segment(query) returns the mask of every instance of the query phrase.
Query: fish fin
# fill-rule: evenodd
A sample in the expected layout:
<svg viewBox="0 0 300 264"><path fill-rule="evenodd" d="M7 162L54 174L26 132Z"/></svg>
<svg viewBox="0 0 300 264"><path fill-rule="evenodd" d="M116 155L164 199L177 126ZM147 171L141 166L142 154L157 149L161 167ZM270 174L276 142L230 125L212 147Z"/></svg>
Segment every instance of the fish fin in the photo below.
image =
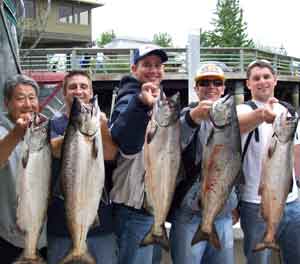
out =
<svg viewBox="0 0 300 264"><path fill-rule="evenodd" d="M263 183L260 183L258 190L258 195L262 196L261 195L263 194L263 190L265 186Z"/></svg>
<svg viewBox="0 0 300 264"><path fill-rule="evenodd" d="M167 236L167 232L163 224L162 226L161 224L162 234L161 236L154 235L154 225L152 225L151 230L147 233L145 237L140 244L141 247L146 246L152 244L158 244L167 251L171 250L170 249L170 245L169 240Z"/></svg>
<svg viewBox="0 0 300 264"><path fill-rule="evenodd" d="M96 159L98 156L99 146L100 144L99 139L96 135L93 139L93 143L92 152L93 150L92 156Z"/></svg>
<svg viewBox="0 0 300 264"><path fill-rule="evenodd" d="M99 226L100 226L100 220L98 214L97 214L92 225L91 224L91 228L95 228Z"/></svg>
<svg viewBox="0 0 300 264"><path fill-rule="evenodd" d="M158 124L157 126L156 122L154 127L151 127L150 131L147 133L147 144L150 144L154 137L158 129Z"/></svg>
<svg viewBox="0 0 300 264"><path fill-rule="evenodd" d="M22 158L22 165L24 169L26 168L29 158L29 148L27 145L25 148L24 154Z"/></svg>
<svg viewBox="0 0 300 264"><path fill-rule="evenodd" d="M277 140L272 140L272 141L268 149L268 156L270 159L273 155L276 149L277 144Z"/></svg>
<svg viewBox="0 0 300 264"><path fill-rule="evenodd" d="M86 251L79 255L74 253L73 249L69 254L60 261L59 264L78 264L76 263L85 264L96 264L96 260L95 259L90 253Z"/></svg>
<svg viewBox="0 0 300 264"><path fill-rule="evenodd" d="M207 145L213 137L214 131L213 127L212 126L209 130L207 140L206 138L206 143L205 144Z"/></svg>
<svg viewBox="0 0 300 264"><path fill-rule="evenodd" d="M45 264L47 263L37 252L36 256L34 256L31 258L25 257L23 252L18 258L18 259L13 262L12 264Z"/></svg>
<svg viewBox="0 0 300 264"><path fill-rule="evenodd" d="M202 225L199 225L197 230L192 240L191 245L194 245L201 241L207 240L208 241L217 249L221 249L221 245L216 229L214 224L213 227L211 234L202 231L201 226Z"/></svg>
<svg viewBox="0 0 300 264"><path fill-rule="evenodd" d="M280 251L279 245L274 242L261 242L256 245L256 246L253 250L253 252L258 252L268 248L271 249L275 250L276 251Z"/></svg>

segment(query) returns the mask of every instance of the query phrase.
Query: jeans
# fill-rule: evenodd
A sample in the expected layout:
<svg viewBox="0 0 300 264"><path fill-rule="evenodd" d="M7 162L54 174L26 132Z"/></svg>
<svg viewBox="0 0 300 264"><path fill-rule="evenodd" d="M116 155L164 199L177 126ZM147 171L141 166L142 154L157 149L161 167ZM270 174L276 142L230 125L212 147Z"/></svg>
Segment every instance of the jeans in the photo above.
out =
<svg viewBox="0 0 300 264"><path fill-rule="evenodd" d="M116 238L114 234L110 233L104 234L101 233L98 235L89 236L87 239L88 248L90 253L96 260L97 264L117 264L117 249ZM66 256L68 252L71 247L72 243L69 237L62 237L50 235L48 233L48 259L47 264L56 264L60 261Z"/></svg>
<svg viewBox="0 0 300 264"><path fill-rule="evenodd" d="M266 226L260 212L260 205L246 202L241 202L240 212L241 222L241 227L244 233L244 253L247 259L247 264L271 264L271 250L267 249L256 253L252 252L257 243L262 241ZM280 246L283 263L288 264L295 264L299 263L300 257L300 200L286 204L283 216L277 231L276 238Z"/></svg>
<svg viewBox="0 0 300 264"><path fill-rule="evenodd" d="M201 264L199 263L208 264L234 264L233 232L232 223L232 218L231 214L223 215L219 217L215 220L215 225L221 244L221 250L215 249L208 241L202 241L191 247L191 241L202 219L200 212L196 212L186 208L180 208L175 211L172 221L172 225L170 233L171 253L173 264Z"/></svg>
<svg viewBox="0 0 300 264"><path fill-rule="evenodd" d="M153 253L152 264L160 264L162 259L162 250L163 250L161 246L157 244L156 243L153 247Z"/></svg>
<svg viewBox="0 0 300 264"><path fill-rule="evenodd" d="M153 216L149 215L142 209L138 210L122 205L114 204L113 211L113 219L115 231L119 248L119 264L152 264L153 244L145 247L140 247L140 243L148 232L149 232L153 223Z"/></svg>

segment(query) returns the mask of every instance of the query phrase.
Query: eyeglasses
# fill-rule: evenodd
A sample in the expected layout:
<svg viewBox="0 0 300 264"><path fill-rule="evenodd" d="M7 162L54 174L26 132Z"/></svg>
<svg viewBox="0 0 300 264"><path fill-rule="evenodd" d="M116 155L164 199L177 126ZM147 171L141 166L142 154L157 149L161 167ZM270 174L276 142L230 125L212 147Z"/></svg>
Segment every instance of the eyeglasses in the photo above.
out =
<svg viewBox="0 0 300 264"><path fill-rule="evenodd" d="M204 79L202 80L197 81L197 86L208 87L211 85L209 84L213 84L213 86L218 87L225 85L223 84L225 83L221 80L217 79L213 80Z"/></svg>

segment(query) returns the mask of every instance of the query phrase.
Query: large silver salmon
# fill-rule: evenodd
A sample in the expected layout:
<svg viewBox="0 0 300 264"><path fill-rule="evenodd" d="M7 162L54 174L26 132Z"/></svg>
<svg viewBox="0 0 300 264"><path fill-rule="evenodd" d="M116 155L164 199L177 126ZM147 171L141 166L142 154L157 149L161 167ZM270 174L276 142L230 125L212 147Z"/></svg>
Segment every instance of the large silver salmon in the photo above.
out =
<svg viewBox="0 0 300 264"><path fill-rule="evenodd" d="M72 241L72 247L69 253L60 263L81 263L96 264L95 260L88 251L86 240L88 231L90 227L98 217L97 213L104 185L104 168L103 151L100 124L100 112L97 97L93 98L91 103L87 104L83 104L75 97L73 101L69 122L64 139L62 154L61 179L62 186L65 202L67 224Z"/></svg>
<svg viewBox="0 0 300 264"><path fill-rule="evenodd" d="M154 107L152 120L149 122L146 135L145 150L145 165L146 173L145 178L146 200L146 207L151 208L150 210L154 216L154 223L151 229L140 245L146 245L158 243L167 250L169 249L169 242L164 224L169 211L174 194L176 185L176 181L180 164L180 129L179 116L180 106L179 93L169 98L162 96Z"/></svg>
<svg viewBox="0 0 300 264"><path fill-rule="evenodd" d="M192 245L204 240L208 240L215 248L222 248L215 227L214 222L216 217L222 210L233 188L234 184L238 182L241 169L241 142L239 126L234 99L234 96L228 95L214 102L209 114L213 125L209 131L206 143L203 147L203 153L201 177L201 188L199 196L199 204L202 209L202 222L199 226L193 238Z"/></svg>
<svg viewBox="0 0 300 264"><path fill-rule="evenodd" d="M25 235L25 247L20 257L15 263L25 263L30 264L45 263L42 258L38 255L37 250L38 241L45 222L48 204L50 190L51 170L51 151L48 133L48 120L39 125L36 124L37 118L36 114L30 126L27 129L23 140L19 166L18 165L17 192L18 197L17 208L17 224L21 231L23 231Z"/></svg>
<svg viewBox="0 0 300 264"><path fill-rule="evenodd" d="M271 248L279 251L279 247L275 240L276 231L282 217L285 204L292 182L294 158L294 146L293 142L298 121L298 118L294 116L288 116L287 112L285 112L275 118L273 125L273 133L269 139L266 152L264 155L262 166L262 172L259 190L259 195L261 195L261 212L266 224L266 229L263 240L262 242L257 244L254 251L258 251L267 248Z"/></svg>

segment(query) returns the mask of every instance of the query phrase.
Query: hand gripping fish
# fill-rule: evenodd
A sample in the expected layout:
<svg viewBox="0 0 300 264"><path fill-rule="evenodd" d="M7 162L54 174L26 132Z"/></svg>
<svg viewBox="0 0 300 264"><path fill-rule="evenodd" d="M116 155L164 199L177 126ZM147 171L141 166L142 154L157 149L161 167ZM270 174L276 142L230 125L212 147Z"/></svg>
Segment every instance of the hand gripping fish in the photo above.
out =
<svg viewBox="0 0 300 264"><path fill-rule="evenodd" d="M147 245L157 243L167 250L169 249L169 242L166 231L164 226L171 204L175 190L177 177L180 165L180 125L179 120L180 102L178 93L167 99L161 92L161 96L154 107L152 119L149 122L146 134L146 141L144 146L146 175L145 176L146 202L146 207L154 216L154 223L151 229L140 245Z"/></svg>
<svg viewBox="0 0 300 264"><path fill-rule="evenodd" d="M234 99L233 95L228 95L214 102L212 108L209 113L212 124L212 126L208 134L207 141L204 146L203 155L201 177L201 188L199 196L199 205L202 209L202 222L199 226L192 240L193 245L203 240L207 240L216 248L222 248L219 239L214 223L216 217L222 210L235 184L239 182L242 168L241 155L241 142L239 126Z"/></svg>
<svg viewBox="0 0 300 264"><path fill-rule="evenodd" d="M68 125L64 139L62 153L61 180L65 203L67 224L72 242L72 247L69 253L60 263L69 263L96 264L94 257L88 252L86 241L88 230L98 217L97 213L104 185L105 174L104 173L104 164L102 142L100 126L100 112L97 97L94 97L89 104L82 104L75 96L72 106Z"/></svg>
<svg viewBox="0 0 300 264"><path fill-rule="evenodd" d="M275 237L277 229L282 217L286 200L292 184L294 157L294 138L298 122L298 118L295 116L288 116L288 111L276 116L273 125L273 132L270 136L268 143L266 152L263 159L261 180L259 188L259 195L261 195L261 212L266 224L266 229L263 240L262 242L257 244L254 251L259 251L268 248L279 250L279 247L276 242Z"/></svg>
<svg viewBox="0 0 300 264"><path fill-rule="evenodd" d="M51 152L48 128L48 121L38 124L38 117L37 113L34 117L32 122L25 132L24 140L22 141L20 162L18 166L17 191L18 198L17 203L17 225L22 232L23 230L25 237L25 246L21 255L15 263L39 264L46 263L37 253L37 249L38 241L46 219L48 203L50 191L51 169Z"/></svg>

